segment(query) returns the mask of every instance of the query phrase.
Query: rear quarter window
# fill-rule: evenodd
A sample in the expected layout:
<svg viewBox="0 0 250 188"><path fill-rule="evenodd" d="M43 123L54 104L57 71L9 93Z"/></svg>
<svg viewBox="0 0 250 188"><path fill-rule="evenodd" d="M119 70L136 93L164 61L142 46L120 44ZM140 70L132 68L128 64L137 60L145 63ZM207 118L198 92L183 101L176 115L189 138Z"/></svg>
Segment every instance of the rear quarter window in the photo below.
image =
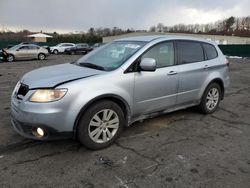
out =
<svg viewBox="0 0 250 188"><path fill-rule="evenodd" d="M207 59L208 60L213 59L217 57L218 57L218 53L216 49L213 45L209 44L203 43L203 48L204 48Z"/></svg>
<svg viewBox="0 0 250 188"><path fill-rule="evenodd" d="M204 54L203 49L200 42L186 41L177 41L176 44L177 44L177 48L178 60L179 64L183 64L197 62L204 61Z"/></svg>

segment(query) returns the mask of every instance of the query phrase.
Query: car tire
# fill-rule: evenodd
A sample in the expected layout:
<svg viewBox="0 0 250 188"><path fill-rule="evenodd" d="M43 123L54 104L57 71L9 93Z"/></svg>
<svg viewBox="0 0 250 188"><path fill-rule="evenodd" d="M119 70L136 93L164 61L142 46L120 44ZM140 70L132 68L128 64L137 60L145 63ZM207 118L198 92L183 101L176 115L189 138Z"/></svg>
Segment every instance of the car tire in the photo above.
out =
<svg viewBox="0 0 250 188"><path fill-rule="evenodd" d="M10 54L9 54L6 59L8 62L13 62L15 59L14 55Z"/></svg>
<svg viewBox="0 0 250 188"><path fill-rule="evenodd" d="M219 86L217 83L212 83L208 85L202 97L202 99L199 106L200 111L205 114L210 114L214 112L215 112L219 105L221 99L221 95L222 95L220 84Z"/></svg>
<svg viewBox="0 0 250 188"><path fill-rule="evenodd" d="M38 60L45 60L46 56L45 54L41 53L39 54L38 55Z"/></svg>
<svg viewBox="0 0 250 188"><path fill-rule="evenodd" d="M58 53L59 55L59 51L57 50L53 50L53 53L57 55Z"/></svg>
<svg viewBox="0 0 250 188"><path fill-rule="evenodd" d="M73 51L72 50L70 54L72 55L75 55L75 52Z"/></svg>
<svg viewBox="0 0 250 188"><path fill-rule="evenodd" d="M122 110L119 105L111 101L104 100L106 101L100 101L90 106L84 113L80 119L77 129L77 137L81 144L90 149L94 150L101 149L107 147L113 143L120 135L122 131L125 124L125 119L124 114Z"/></svg>

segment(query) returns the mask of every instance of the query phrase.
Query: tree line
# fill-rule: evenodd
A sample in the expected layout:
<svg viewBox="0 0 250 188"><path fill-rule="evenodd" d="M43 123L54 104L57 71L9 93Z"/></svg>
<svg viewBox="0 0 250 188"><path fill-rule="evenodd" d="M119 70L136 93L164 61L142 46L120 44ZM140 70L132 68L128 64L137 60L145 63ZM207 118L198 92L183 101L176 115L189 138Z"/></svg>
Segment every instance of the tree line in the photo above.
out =
<svg viewBox="0 0 250 188"><path fill-rule="evenodd" d="M222 35L235 36L246 37L250 37L250 16L244 17L234 17L232 16L223 20L220 20L216 22L207 24L179 24L172 26L165 26L164 24L160 23L155 26L151 26L149 30L151 32L161 32L168 33L166 32L175 33L192 33L201 34Z"/></svg>
<svg viewBox="0 0 250 188"><path fill-rule="evenodd" d="M156 25L149 28L149 30L135 30L132 28L126 29L122 29L117 27L109 28L90 28L87 32L83 32L63 34L58 34L57 32L51 33L45 33L52 36L54 38L48 38L49 43L71 42L78 43L90 43L90 44L102 42L102 37L119 35L128 33L139 32L152 32L175 33L189 33L219 35L237 36L246 37L250 37L250 16L244 17L235 17L231 16L229 18L212 23L206 24L179 24L172 26L165 26L164 24L160 23ZM31 40L25 36L35 33L28 30L23 30L18 32L14 32L9 30L5 30L0 32L0 41L12 41L21 42Z"/></svg>

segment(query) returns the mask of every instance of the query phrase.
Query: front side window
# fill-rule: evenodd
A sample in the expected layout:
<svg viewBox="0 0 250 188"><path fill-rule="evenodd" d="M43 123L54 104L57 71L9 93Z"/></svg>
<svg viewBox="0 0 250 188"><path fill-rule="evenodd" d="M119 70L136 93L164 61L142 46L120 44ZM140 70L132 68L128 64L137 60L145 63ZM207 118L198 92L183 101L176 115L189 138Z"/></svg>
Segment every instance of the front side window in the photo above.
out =
<svg viewBox="0 0 250 188"><path fill-rule="evenodd" d="M18 49L20 50L26 50L30 48L27 46L23 46Z"/></svg>
<svg viewBox="0 0 250 188"><path fill-rule="evenodd" d="M87 66L93 68L97 68L97 69L109 71L117 69L119 67L134 54L141 48L145 45L145 42L139 41L116 41L106 45L101 48L98 49L79 59L76 63L77 64L81 66Z"/></svg>
<svg viewBox="0 0 250 188"><path fill-rule="evenodd" d="M200 43L199 42L185 41L178 41L176 42L177 46L177 50L178 60L179 64L183 64L197 62L204 61L204 58L203 49Z"/></svg>
<svg viewBox="0 0 250 188"><path fill-rule="evenodd" d="M169 66L174 65L174 46L173 42L165 42L158 44L153 47L144 54L142 55L141 59L148 58L152 58L156 60L157 66L158 68L165 67Z"/></svg>
<svg viewBox="0 0 250 188"><path fill-rule="evenodd" d="M204 43L203 46L208 60L216 58L218 56L217 51L213 45Z"/></svg>

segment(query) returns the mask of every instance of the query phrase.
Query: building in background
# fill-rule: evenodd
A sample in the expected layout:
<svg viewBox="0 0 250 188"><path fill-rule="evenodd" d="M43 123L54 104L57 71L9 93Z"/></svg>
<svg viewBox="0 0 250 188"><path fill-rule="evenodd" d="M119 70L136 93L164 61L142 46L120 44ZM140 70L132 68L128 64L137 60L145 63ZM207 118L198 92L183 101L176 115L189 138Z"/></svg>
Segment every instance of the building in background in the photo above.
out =
<svg viewBox="0 0 250 188"><path fill-rule="evenodd" d="M52 36L45 34L41 33L37 33L37 34L28 35L27 37L28 37L32 39L32 42L36 42L40 43L41 42L47 42L47 38L54 38Z"/></svg>
<svg viewBox="0 0 250 188"><path fill-rule="evenodd" d="M196 34L178 33L165 33L159 32L161 33L155 32L136 32L132 33L113 36L103 37L103 42L106 43L110 42L114 40L122 38L138 36L157 35L177 35L190 36L199 38L203 38L209 40L211 40L217 43L218 44L224 44L222 45L231 44L250 44L250 38L248 37L229 36L217 35L212 35Z"/></svg>

